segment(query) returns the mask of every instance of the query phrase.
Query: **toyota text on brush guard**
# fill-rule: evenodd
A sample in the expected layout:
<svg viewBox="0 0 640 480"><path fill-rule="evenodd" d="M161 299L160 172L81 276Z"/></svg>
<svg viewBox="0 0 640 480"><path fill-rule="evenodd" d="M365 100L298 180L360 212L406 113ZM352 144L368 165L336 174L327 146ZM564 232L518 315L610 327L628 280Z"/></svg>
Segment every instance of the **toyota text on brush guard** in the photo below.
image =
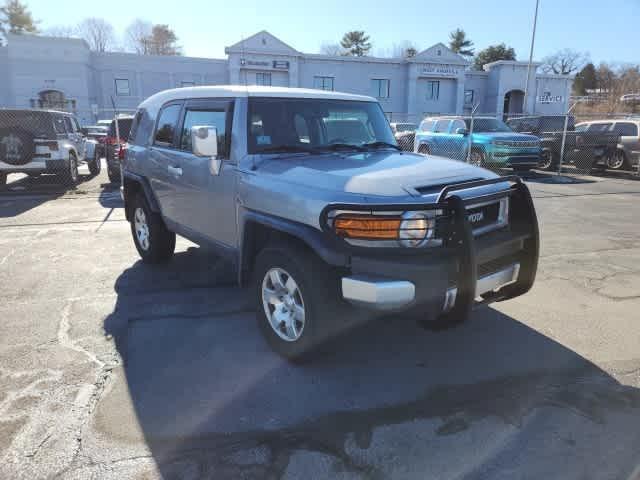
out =
<svg viewBox="0 0 640 480"><path fill-rule="evenodd" d="M427 324L451 326L467 318L475 304L520 296L532 287L537 269L539 243L537 220L529 191L517 176L500 177L489 171L463 162L400 151L380 104L370 97L326 91L272 87L217 86L182 88L160 92L143 102L135 114L123 165L125 207L137 251L145 262L165 262L173 255L176 233L200 245L213 248L235 265L238 283L250 286L256 302L257 325L274 351L290 359L297 359L315 349L348 315L332 316L333 308L367 309L373 312L407 312Z"/></svg>

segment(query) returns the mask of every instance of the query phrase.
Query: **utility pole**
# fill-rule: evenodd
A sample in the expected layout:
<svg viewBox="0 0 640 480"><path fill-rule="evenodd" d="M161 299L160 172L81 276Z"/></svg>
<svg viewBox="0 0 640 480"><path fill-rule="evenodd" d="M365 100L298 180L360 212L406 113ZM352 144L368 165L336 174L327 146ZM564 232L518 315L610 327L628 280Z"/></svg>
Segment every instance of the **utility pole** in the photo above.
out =
<svg viewBox="0 0 640 480"><path fill-rule="evenodd" d="M537 21L538 14L539 0L536 0L536 3L534 16L532 36L531 40L530 51L525 88L523 104L523 113L527 113L527 104L529 88L530 78L530 74L532 66L533 55L535 40Z"/></svg>

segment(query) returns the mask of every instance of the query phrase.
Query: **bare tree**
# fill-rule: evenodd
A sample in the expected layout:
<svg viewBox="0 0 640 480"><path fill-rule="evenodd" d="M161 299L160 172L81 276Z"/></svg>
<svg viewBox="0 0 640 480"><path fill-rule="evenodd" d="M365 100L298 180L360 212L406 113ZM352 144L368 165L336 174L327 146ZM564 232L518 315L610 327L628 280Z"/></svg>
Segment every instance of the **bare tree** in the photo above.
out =
<svg viewBox="0 0 640 480"><path fill-rule="evenodd" d="M85 39L89 45L90 49L97 52L106 52L115 46L115 38L113 26L103 19L93 17L83 20L78 27L78 31L81 38Z"/></svg>
<svg viewBox="0 0 640 480"><path fill-rule="evenodd" d="M541 68L544 73L550 73L564 75L569 75L580 70L589 62L589 58L588 54L570 49L562 49L546 57L542 60L543 64Z"/></svg>
<svg viewBox="0 0 640 480"><path fill-rule="evenodd" d="M150 54L150 41L153 25L149 22L140 19L136 19L125 29L125 50L142 55Z"/></svg>
<svg viewBox="0 0 640 480"><path fill-rule="evenodd" d="M325 55L332 56L341 56L345 54L345 50L337 43L323 43L320 47L320 53Z"/></svg>

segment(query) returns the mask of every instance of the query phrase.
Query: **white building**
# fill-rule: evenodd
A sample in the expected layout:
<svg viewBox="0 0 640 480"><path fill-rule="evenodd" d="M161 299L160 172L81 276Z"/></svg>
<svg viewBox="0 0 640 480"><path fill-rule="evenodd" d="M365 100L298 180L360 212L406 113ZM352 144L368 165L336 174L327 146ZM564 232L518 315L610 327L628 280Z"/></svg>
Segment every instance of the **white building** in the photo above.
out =
<svg viewBox="0 0 640 480"><path fill-rule="evenodd" d="M319 55L301 53L267 32L263 31L225 49L228 59L211 59L187 57L146 56L124 53L92 53L83 40L21 35L8 35L8 45L0 48L0 106L62 108L76 112L84 124L112 115L112 98L118 110L133 110L142 100L163 89L185 86L224 84L254 84L327 89L376 96L391 119L418 119L427 114L461 114L470 111L473 105L479 104L478 112L500 115L522 112L527 73L527 62L499 61L486 65L483 71L470 70L469 62L439 42L410 59ZM526 112L546 115L566 112L572 78L567 76L538 74L533 67L529 81Z"/></svg>

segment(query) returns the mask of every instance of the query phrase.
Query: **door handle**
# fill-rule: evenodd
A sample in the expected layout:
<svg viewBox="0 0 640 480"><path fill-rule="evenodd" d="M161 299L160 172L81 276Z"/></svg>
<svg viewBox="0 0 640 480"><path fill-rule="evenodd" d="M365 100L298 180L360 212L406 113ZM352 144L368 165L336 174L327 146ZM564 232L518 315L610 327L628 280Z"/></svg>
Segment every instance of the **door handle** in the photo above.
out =
<svg viewBox="0 0 640 480"><path fill-rule="evenodd" d="M179 167L168 166L168 171L171 175L180 176L183 174L182 169Z"/></svg>

